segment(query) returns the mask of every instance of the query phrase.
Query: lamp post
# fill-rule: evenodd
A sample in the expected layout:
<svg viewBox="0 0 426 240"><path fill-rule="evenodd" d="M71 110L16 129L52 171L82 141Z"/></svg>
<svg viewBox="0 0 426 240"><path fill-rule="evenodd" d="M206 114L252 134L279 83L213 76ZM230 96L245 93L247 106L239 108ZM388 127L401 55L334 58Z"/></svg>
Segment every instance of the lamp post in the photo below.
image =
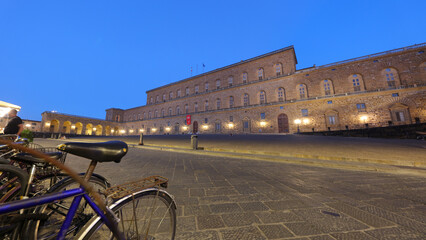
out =
<svg viewBox="0 0 426 240"><path fill-rule="evenodd" d="M293 121L295 122L293 123L297 124L297 133L300 133L300 128L301 120L299 119L297 119Z"/></svg>

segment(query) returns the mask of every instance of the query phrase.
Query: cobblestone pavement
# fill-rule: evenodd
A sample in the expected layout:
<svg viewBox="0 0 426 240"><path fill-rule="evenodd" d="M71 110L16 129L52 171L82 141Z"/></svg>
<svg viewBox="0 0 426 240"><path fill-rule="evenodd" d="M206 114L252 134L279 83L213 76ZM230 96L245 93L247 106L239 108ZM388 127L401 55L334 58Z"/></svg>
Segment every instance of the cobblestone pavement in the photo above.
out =
<svg viewBox="0 0 426 240"><path fill-rule="evenodd" d="M130 148L129 152L120 163L100 163L95 171L108 178L112 184L117 184L154 174L162 175L171 179L168 191L174 195L178 206L177 239L343 239L426 239L426 178L400 175L331 169L261 161L236 159L151 150L135 148ZM66 163L79 171L85 170L89 161L68 155ZM44 146L53 146L62 142L51 140L36 140Z"/></svg>

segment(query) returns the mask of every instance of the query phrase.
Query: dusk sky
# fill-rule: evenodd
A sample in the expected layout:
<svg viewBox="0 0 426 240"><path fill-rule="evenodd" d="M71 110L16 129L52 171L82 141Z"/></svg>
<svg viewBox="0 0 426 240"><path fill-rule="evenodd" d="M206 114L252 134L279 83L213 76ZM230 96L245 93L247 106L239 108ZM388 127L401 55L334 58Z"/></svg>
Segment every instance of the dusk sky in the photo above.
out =
<svg viewBox="0 0 426 240"><path fill-rule="evenodd" d="M204 62L206 72L294 44L298 62L297 69L326 64L402 47L426 42L426 1L391 1L283 1L239 1L87 1L31 1L1 0L0 5L0 79L1 87L0 100L21 106L20 116L24 119L41 120L41 112L54 110L63 113L105 119L105 110L112 107L126 109L146 104L146 91L154 88L190 77L192 68L193 75L202 74Z"/></svg>

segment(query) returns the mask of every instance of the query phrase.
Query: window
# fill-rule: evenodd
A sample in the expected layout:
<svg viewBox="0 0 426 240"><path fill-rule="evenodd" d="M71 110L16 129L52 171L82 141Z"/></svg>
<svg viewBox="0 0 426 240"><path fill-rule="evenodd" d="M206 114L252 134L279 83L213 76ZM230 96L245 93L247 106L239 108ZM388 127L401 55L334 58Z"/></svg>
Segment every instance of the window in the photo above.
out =
<svg viewBox="0 0 426 240"><path fill-rule="evenodd" d="M249 101L249 95L248 94L244 94L244 99L243 100L244 106L248 106L250 104Z"/></svg>
<svg viewBox="0 0 426 240"><path fill-rule="evenodd" d="M143 115L143 119L146 119L146 113L144 111Z"/></svg>
<svg viewBox="0 0 426 240"><path fill-rule="evenodd" d="M247 83L248 81L248 76L246 72L244 72L242 76L242 79L243 83Z"/></svg>
<svg viewBox="0 0 426 240"><path fill-rule="evenodd" d="M228 79L228 86L232 86L233 84L233 76L229 76Z"/></svg>
<svg viewBox="0 0 426 240"><path fill-rule="evenodd" d="M150 110L148 114L148 119L151 119L152 117Z"/></svg>
<svg viewBox="0 0 426 240"><path fill-rule="evenodd" d="M155 110L154 114L154 118L157 118L158 116L158 110Z"/></svg>
<svg viewBox="0 0 426 240"><path fill-rule="evenodd" d="M355 92L360 91L361 91L360 81L358 76L359 75L355 74L354 73L352 81L354 90Z"/></svg>
<svg viewBox="0 0 426 240"><path fill-rule="evenodd" d="M194 112L198 112L198 104L196 101L194 104Z"/></svg>
<svg viewBox="0 0 426 240"><path fill-rule="evenodd" d="M172 108L169 108L169 116L172 116Z"/></svg>
<svg viewBox="0 0 426 240"><path fill-rule="evenodd" d="M185 111L185 113L186 115L189 111L188 103L187 105L186 103L184 107Z"/></svg>
<svg viewBox="0 0 426 240"><path fill-rule="evenodd" d="M165 110L163 108L161 111L161 117L164 117L165 115Z"/></svg>
<svg viewBox="0 0 426 240"><path fill-rule="evenodd" d="M330 110L325 113L325 115L326 125L332 127L330 126L334 126L338 124L338 112L334 110Z"/></svg>
<svg viewBox="0 0 426 240"><path fill-rule="evenodd" d="M358 112L366 112L366 108L365 103L358 103L360 104L356 104L356 106L358 110Z"/></svg>
<svg viewBox="0 0 426 240"><path fill-rule="evenodd" d="M259 68L258 71L258 78L259 80L263 80L264 76L264 73L263 68Z"/></svg>
<svg viewBox="0 0 426 240"><path fill-rule="evenodd" d="M336 116L328 116L328 121L329 125L335 125L336 123Z"/></svg>
<svg viewBox="0 0 426 240"><path fill-rule="evenodd" d="M234 100L233 96L230 96L229 99L229 107L232 108L234 107Z"/></svg>
<svg viewBox="0 0 426 240"><path fill-rule="evenodd" d="M177 96L178 98L181 97L181 90L179 90L181 89L177 90Z"/></svg>
<svg viewBox="0 0 426 240"><path fill-rule="evenodd" d="M266 103L266 95L265 91L261 91L259 96L260 104L262 104Z"/></svg>
<svg viewBox="0 0 426 240"><path fill-rule="evenodd" d="M300 84L298 88L299 88L299 98L301 99L305 99L306 97L306 86L304 84Z"/></svg>
<svg viewBox="0 0 426 240"><path fill-rule="evenodd" d="M170 100L173 99L173 92L170 92L169 94L169 98Z"/></svg>
<svg viewBox="0 0 426 240"><path fill-rule="evenodd" d="M221 102L220 98L217 98L216 102L217 104L217 109L219 110L221 107Z"/></svg>
<svg viewBox="0 0 426 240"><path fill-rule="evenodd" d="M266 117L265 113L260 113L260 117L262 120L266 118Z"/></svg>
<svg viewBox="0 0 426 240"><path fill-rule="evenodd" d="M220 89L220 80L218 80L220 79L216 80L216 89Z"/></svg>
<svg viewBox="0 0 426 240"><path fill-rule="evenodd" d="M398 97L399 95L399 93L392 93L392 97Z"/></svg>
<svg viewBox="0 0 426 240"><path fill-rule="evenodd" d="M208 123L208 118L205 118L204 121L206 123Z"/></svg>
<svg viewBox="0 0 426 240"><path fill-rule="evenodd" d="M395 69L391 68L389 68L385 69L385 72L384 72L387 84L387 85L389 88L393 88L396 87L397 77L397 71Z"/></svg>
<svg viewBox="0 0 426 240"><path fill-rule="evenodd" d="M205 91L208 92L209 86L209 85L206 81L205 86Z"/></svg>
<svg viewBox="0 0 426 240"><path fill-rule="evenodd" d="M282 74L282 64L281 63L277 63L275 66L276 77L277 76L283 75Z"/></svg>
<svg viewBox="0 0 426 240"><path fill-rule="evenodd" d="M403 122L405 121L404 112L402 111L396 111L395 114L397 123L398 122Z"/></svg>
<svg viewBox="0 0 426 240"><path fill-rule="evenodd" d="M205 111L208 111L209 104L207 99L205 102Z"/></svg>
<svg viewBox="0 0 426 240"><path fill-rule="evenodd" d="M332 100L328 101L327 100L327 104L332 104Z"/></svg>
<svg viewBox="0 0 426 240"><path fill-rule="evenodd" d="M308 117L308 109L301 109L302 116L306 117L307 115Z"/></svg>
<svg viewBox="0 0 426 240"><path fill-rule="evenodd" d="M278 101L280 102L284 102L285 98L284 95L285 91L284 93L284 88L278 88Z"/></svg>
<svg viewBox="0 0 426 240"><path fill-rule="evenodd" d="M167 126L171 126L171 123L169 122L168 121Z"/></svg>
<svg viewBox="0 0 426 240"><path fill-rule="evenodd" d="M180 108L178 105L176 108L176 115L180 115Z"/></svg>
<svg viewBox="0 0 426 240"><path fill-rule="evenodd" d="M331 81L327 80L325 80L323 81L324 95L326 96L331 95Z"/></svg>
<svg viewBox="0 0 426 240"><path fill-rule="evenodd" d="M221 123L220 122L216 122L215 125L215 130L216 132L220 132L221 130Z"/></svg>
<svg viewBox="0 0 426 240"><path fill-rule="evenodd" d="M190 94L188 86L185 90L186 97L187 96Z"/></svg>
<svg viewBox="0 0 426 240"><path fill-rule="evenodd" d="M230 116L229 119L230 122L233 122L233 116Z"/></svg>
<svg viewBox="0 0 426 240"><path fill-rule="evenodd" d="M153 97L150 98L150 103L153 104Z"/></svg>
<svg viewBox="0 0 426 240"><path fill-rule="evenodd" d="M159 99L159 95L157 95L156 98L156 102L157 104L160 100Z"/></svg>
<svg viewBox="0 0 426 240"><path fill-rule="evenodd" d="M197 85L196 85L194 90L196 95L197 93L198 95L199 90L199 86Z"/></svg>
<svg viewBox="0 0 426 240"><path fill-rule="evenodd" d="M142 119L141 118L141 114L138 114L138 120Z"/></svg>
<svg viewBox="0 0 426 240"><path fill-rule="evenodd" d="M162 99L164 103L166 100L166 94L163 94Z"/></svg>

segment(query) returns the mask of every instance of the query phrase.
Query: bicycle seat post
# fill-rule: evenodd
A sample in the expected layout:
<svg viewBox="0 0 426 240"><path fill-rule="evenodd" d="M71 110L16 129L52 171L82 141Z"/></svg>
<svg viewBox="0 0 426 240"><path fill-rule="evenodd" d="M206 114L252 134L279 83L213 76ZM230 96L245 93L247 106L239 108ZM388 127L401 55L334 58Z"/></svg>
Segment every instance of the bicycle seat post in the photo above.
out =
<svg viewBox="0 0 426 240"><path fill-rule="evenodd" d="M97 164L97 161L96 160L92 160L87 170L85 175L84 176L84 181L88 182L90 179L92 175Z"/></svg>

